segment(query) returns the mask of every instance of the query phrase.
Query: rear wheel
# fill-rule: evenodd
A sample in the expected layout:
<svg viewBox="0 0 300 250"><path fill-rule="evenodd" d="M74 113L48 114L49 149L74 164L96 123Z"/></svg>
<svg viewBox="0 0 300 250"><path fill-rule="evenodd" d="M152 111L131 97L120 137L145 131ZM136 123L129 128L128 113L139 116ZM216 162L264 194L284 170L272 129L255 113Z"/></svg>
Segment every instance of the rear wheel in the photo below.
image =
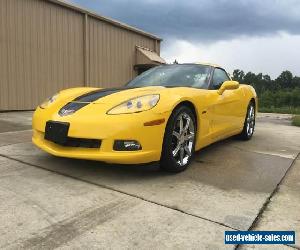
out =
<svg viewBox="0 0 300 250"><path fill-rule="evenodd" d="M253 101L251 101L248 106L247 113L246 115L243 129L240 135L240 138L244 140L250 140L254 132L255 126L255 105Z"/></svg>
<svg viewBox="0 0 300 250"><path fill-rule="evenodd" d="M175 172L180 172L186 169L190 163L192 157L194 153L195 141L196 128L196 124L195 117L191 109L185 106L182 106L174 110L174 111L169 119L165 132L162 152L161 161L161 168L168 171Z"/></svg>

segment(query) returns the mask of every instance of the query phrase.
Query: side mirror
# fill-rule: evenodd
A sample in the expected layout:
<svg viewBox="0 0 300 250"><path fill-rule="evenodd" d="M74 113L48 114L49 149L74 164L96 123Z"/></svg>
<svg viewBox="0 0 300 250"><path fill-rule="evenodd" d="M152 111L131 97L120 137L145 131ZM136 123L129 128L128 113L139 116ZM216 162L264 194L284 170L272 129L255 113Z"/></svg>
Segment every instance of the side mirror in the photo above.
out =
<svg viewBox="0 0 300 250"><path fill-rule="evenodd" d="M239 87L239 82L235 81L225 81L221 86L218 91L219 95L222 95L223 94L225 90L231 90L238 89Z"/></svg>

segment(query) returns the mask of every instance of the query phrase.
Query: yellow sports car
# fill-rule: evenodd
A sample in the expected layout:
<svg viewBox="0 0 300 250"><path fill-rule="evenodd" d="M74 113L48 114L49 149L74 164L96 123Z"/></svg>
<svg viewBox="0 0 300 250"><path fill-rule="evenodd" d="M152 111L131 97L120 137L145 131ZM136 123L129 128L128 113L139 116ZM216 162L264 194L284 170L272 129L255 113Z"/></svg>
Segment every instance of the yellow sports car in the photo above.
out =
<svg viewBox="0 0 300 250"><path fill-rule="evenodd" d="M243 139L248 140L253 136L257 106L257 97L254 89L248 85L242 85L231 79L224 69L216 65L200 64L174 64L154 67L140 75L121 88L104 89L84 87L64 90L48 99L37 108L33 117L33 143L42 149L56 156L96 160L110 163L135 164L160 161L161 168L169 171L178 172L185 170L191 161L194 152L214 142L237 134Z"/></svg>

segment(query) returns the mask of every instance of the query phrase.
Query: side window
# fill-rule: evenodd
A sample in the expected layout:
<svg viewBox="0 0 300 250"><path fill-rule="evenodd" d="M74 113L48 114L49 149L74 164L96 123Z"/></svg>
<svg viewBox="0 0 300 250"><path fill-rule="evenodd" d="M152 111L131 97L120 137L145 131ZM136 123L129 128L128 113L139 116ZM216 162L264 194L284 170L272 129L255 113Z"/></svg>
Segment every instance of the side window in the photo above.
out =
<svg viewBox="0 0 300 250"><path fill-rule="evenodd" d="M213 90L219 89L223 82L229 80L230 80L227 74L224 70L217 68L214 71L214 73L212 81L211 89L215 89Z"/></svg>

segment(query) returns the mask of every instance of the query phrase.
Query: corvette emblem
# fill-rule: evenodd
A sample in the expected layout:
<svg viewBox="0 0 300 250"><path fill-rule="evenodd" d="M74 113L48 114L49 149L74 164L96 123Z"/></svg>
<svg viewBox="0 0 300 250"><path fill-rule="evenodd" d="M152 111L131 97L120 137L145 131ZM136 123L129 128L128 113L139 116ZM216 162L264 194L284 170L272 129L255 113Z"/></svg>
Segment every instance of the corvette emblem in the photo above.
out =
<svg viewBox="0 0 300 250"><path fill-rule="evenodd" d="M59 115L62 116L66 116L71 114L75 112L75 110L71 109L66 109L62 108L59 112Z"/></svg>

